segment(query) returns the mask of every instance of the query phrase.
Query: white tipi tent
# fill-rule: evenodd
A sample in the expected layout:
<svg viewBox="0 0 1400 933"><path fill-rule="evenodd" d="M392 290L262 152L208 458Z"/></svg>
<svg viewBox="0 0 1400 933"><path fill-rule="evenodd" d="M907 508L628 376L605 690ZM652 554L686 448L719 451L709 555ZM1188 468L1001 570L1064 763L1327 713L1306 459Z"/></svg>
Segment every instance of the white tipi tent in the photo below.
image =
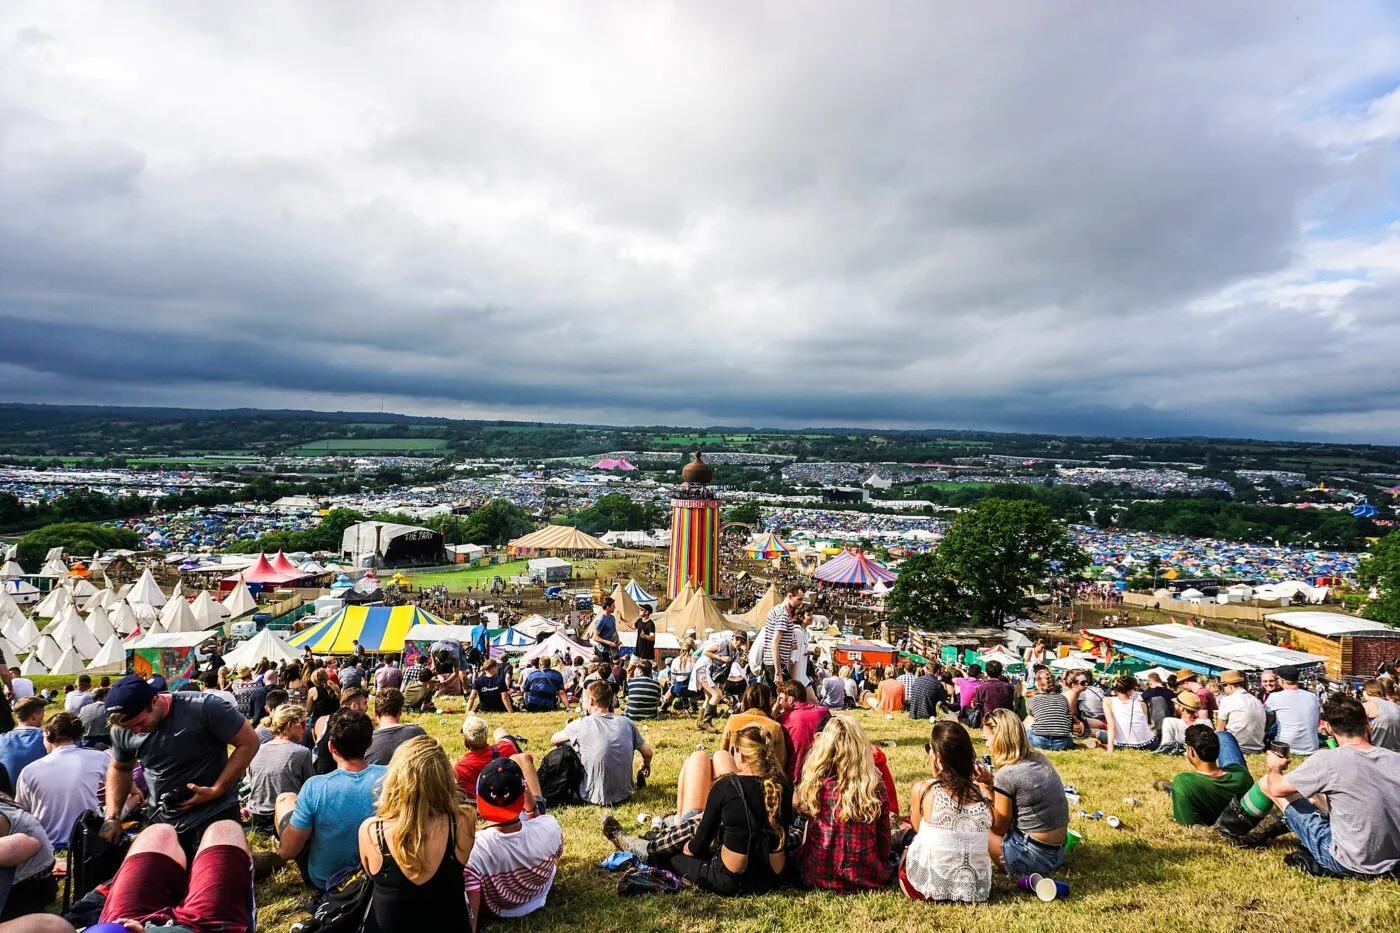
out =
<svg viewBox="0 0 1400 933"><path fill-rule="evenodd" d="M201 590L190 607L200 630L209 629L223 624L229 613L216 601L212 597L207 590Z"/></svg>
<svg viewBox="0 0 1400 933"><path fill-rule="evenodd" d="M3 654L6 666L18 666L21 650L10 641L2 636L0 636L0 650Z"/></svg>
<svg viewBox="0 0 1400 933"><path fill-rule="evenodd" d="M40 638L40 631L32 619L26 618L16 636L6 636L16 645L24 649L31 647Z"/></svg>
<svg viewBox="0 0 1400 933"><path fill-rule="evenodd" d="M109 591L110 590L102 589L85 598L81 604L80 608L82 612L88 613L98 607L103 605Z"/></svg>
<svg viewBox="0 0 1400 933"><path fill-rule="evenodd" d="M63 650L56 642L52 635L45 633L38 639L31 656L36 656L43 662L46 669L52 666L63 655Z"/></svg>
<svg viewBox="0 0 1400 933"><path fill-rule="evenodd" d="M48 668L45 666L37 653L31 653L20 666L21 674L25 676L44 675L48 674Z"/></svg>
<svg viewBox="0 0 1400 933"><path fill-rule="evenodd" d="M172 600L183 597L182 582L177 580L168 598Z"/></svg>
<svg viewBox="0 0 1400 933"><path fill-rule="evenodd" d="M116 673L125 669L125 650L120 636L113 633L87 667L89 673Z"/></svg>
<svg viewBox="0 0 1400 933"><path fill-rule="evenodd" d="M60 657L50 670L49 674L60 675L67 675L83 673L87 665L78 654L75 648L69 647Z"/></svg>
<svg viewBox="0 0 1400 933"><path fill-rule="evenodd" d="M90 658L99 651L102 643L96 639L74 607L70 604L61 620L47 631L62 648L71 644L83 658Z"/></svg>
<svg viewBox="0 0 1400 933"><path fill-rule="evenodd" d="M125 594L127 601L134 605L143 604L159 609L166 604L167 598L155 581L151 571L148 567L129 592Z"/></svg>
<svg viewBox="0 0 1400 933"><path fill-rule="evenodd" d="M116 632L104 607L98 606L89 613L86 622L88 629L99 644L103 644Z"/></svg>
<svg viewBox="0 0 1400 933"><path fill-rule="evenodd" d="M112 610L119 604L123 602L122 596L115 590L109 588L103 591L102 598L102 605L104 609Z"/></svg>
<svg viewBox="0 0 1400 933"><path fill-rule="evenodd" d="M13 644L19 644L23 639L23 631L25 619L21 616L10 616L0 628L0 635ZM23 647L27 647L26 643Z"/></svg>
<svg viewBox="0 0 1400 933"><path fill-rule="evenodd" d="M139 621L128 603L123 601L118 603L108 614L109 619L114 630L121 635L128 635L140 628Z"/></svg>
<svg viewBox="0 0 1400 933"><path fill-rule="evenodd" d="M171 600L166 606L154 631L177 633L187 633L201 631L202 627L194 615L189 604L181 596Z"/></svg>
<svg viewBox="0 0 1400 933"><path fill-rule="evenodd" d="M71 593L75 600L80 599L86 599L98 594L100 591L90 580L80 577L70 579L69 586Z"/></svg>
<svg viewBox="0 0 1400 933"><path fill-rule="evenodd" d="M34 609L34 615L40 618L56 618L72 603L71 595L65 587L54 587Z"/></svg>
<svg viewBox="0 0 1400 933"><path fill-rule="evenodd" d="M297 653L292 649L270 629L264 628L251 638L245 641L224 656L226 664L231 668L244 665L252 666L264 659L274 662L295 661L298 657Z"/></svg>
<svg viewBox="0 0 1400 933"><path fill-rule="evenodd" d="M258 604L251 594L245 582L240 578L231 591L223 598L222 605L229 611L230 619L237 619L252 612L256 611Z"/></svg>
<svg viewBox="0 0 1400 933"><path fill-rule="evenodd" d="M64 579L68 576L69 570L68 568L59 557L51 556L42 567L37 576L56 579Z"/></svg>
<svg viewBox="0 0 1400 933"><path fill-rule="evenodd" d="M26 575L21 565L16 561L10 559L4 561L3 565L0 565L0 579L22 578Z"/></svg>
<svg viewBox="0 0 1400 933"><path fill-rule="evenodd" d="M10 594L9 590L0 586L0 620L15 616L22 616L23 612Z"/></svg>

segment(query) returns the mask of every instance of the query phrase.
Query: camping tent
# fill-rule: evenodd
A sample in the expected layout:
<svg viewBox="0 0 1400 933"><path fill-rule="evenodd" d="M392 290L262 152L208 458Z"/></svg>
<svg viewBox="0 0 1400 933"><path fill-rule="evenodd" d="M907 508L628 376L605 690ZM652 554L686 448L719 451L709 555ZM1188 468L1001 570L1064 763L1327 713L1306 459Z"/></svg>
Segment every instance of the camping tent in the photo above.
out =
<svg viewBox="0 0 1400 933"><path fill-rule="evenodd" d="M775 584L770 584L768 588L755 604L747 612L730 617L752 629L761 628L765 621L768 613L782 601Z"/></svg>
<svg viewBox="0 0 1400 933"><path fill-rule="evenodd" d="M897 575L866 556L860 549L848 550L817 568L812 574L816 579L829 584L871 586L878 582L892 583L897 579Z"/></svg>
<svg viewBox="0 0 1400 933"><path fill-rule="evenodd" d="M65 587L54 587L39 603L35 608L34 615L40 618L58 618L72 602L71 595Z"/></svg>
<svg viewBox="0 0 1400 933"><path fill-rule="evenodd" d="M357 639L368 654L397 654L403 651L406 633L415 625L447 624L443 620L415 606L347 606L327 619L295 635L289 642L290 646L299 651L307 645L316 655L351 655L354 651L354 643Z"/></svg>
<svg viewBox="0 0 1400 933"><path fill-rule="evenodd" d="M608 546L596 538L570 526L556 525L550 525L508 543L508 551L511 555L520 556L536 553L601 554L610 550Z"/></svg>
<svg viewBox="0 0 1400 933"><path fill-rule="evenodd" d="M233 587L223 599L223 607L228 610L230 619L237 619L243 616L256 611L258 605L245 583L240 578Z"/></svg>
<svg viewBox="0 0 1400 933"><path fill-rule="evenodd" d="M592 658L594 653L592 648L574 641L561 633L557 632L526 651L521 655L519 663L524 666L537 659L544 657L560 656L571 659L575 657Z"/></svg>
<svg viewBox="0 0 1400 933"><path fill-rule="evenodd" d="M167 598L156 583L150 569L146 568L136 584L124 595L131 604L143 604L159 609L165 605Z"/></svg>
<svg viewBox="0 0 1400 933"><path fill-rule="evenodd" d="M243 665L252 666L265 659L277 663L297 660L298 654L270 629L264 628L251 638L243 642L225 655L225 661L232 669Z"/></svg>
<svg viewBox="0 0 1400 933"><path fill-rule="evenodd" d="M20 667L21 674L25 676L44 675L48 674L48 668L43 663L40 657L37 653L31 653L26 659Z"/></svg>
<svg viewBox="0 0 1400 933"><path fill-rule="evenodd" d="M209 629L223 624L228 617L228 611L210 595L209 590L202 590L191 605L191 612L200 630Z"/></svg>
<svg viewBox="0 0 1400 933"><path fill-rule="evenodd" d="M114 633L106 642L87 667L88 673L117 673L125 670L126 656L121 637Z"/></svg>
<svg viewBox="0 0 1400 933"><path fill-rule="evenodd" d="M38 657L43 662L46 670L56 663L63 653L62 649L51 634L45 633L40 636L33 649L32 655Z"/></svg>
<svg viewBox="0 0 1400 933"><path fill-rule="evenodd" d="M74 646L84 658L90 658L100 650L102 642L97 639L79 614L74 606L70 604L65 611L63 616L50 626L47 631L61 647Z"/></svg>
<svg viewBox="0 0 1400 933"><path fill-rule="evenodd" d="M86 623L88 629L99 644L105 643L115 630L106 611L99 605L90 612L87 618Z"/></svg>
<svg viewBox="0 0 1400 933"><path fill-rule="evenodd" d="M490 646L512 653L523 652L536 644L535 638L514 628L507 628L491 639Z"/></svg>
<svg viewBox="0 0 1400 933"><path fill-rule="evenodd" d="M175 633L189 633L201 631L204 629L194 615L188 602L182 597L176 596L167 603L160 616L156 631Z"/></svg>
<svg viewBox="0 0 1400 933"><path fill-rule="evenodd" d="M22 648L30 648L39 638L41 633L32 619L26 618L16 636L7 635L10 641Z"/></svg>
<svg viewBox="0 0 1400 933"><path fill-rule="evenodd" d="M26 576L25 572L20 564L13 560L6 560L0 567L0 579L11 579Z"/></svg>
<svg viewBox="0 0 1400 933"><path fill-rule="evenodd" d="M657 603L657 598L649 593L634 579L630 579L624 588L627 593L639 606L644 605L649 605L655 610Z"/></svg>
<svg viewBox="0 0 1400 933"><path fill-rule="evenodd" d="M675 598L668 604L667 613L681 611L694 595L695 591L687 580L678 592Z"/></svg>
<svg viewBox="0 0 1400 933"><path fill-rule="evenodd" d="M0 586L17 604L28 604L38 602L40 597L38 588L23 579L6 579L0 582Z"/></svg>
<svg viewBox="0 0 1400 933"><path fill-rule="evenodd" d="M634 627L641 614L639 606L626 591L619 582L614 588L610 595L615 604L614 613L616 620L621 624L625 623L626 627Z"/></svg>
<svg viewBox="0 0 1400 933"><path fill-rule="evenodd" d="M139 622L130 604L122 600L109 614L109 619L114 630L119 634L125 636L141 628Z"/></svg>
<svg viewBox="0 0 1400 933"><path fill-rule="evenodd" d="M49 673L56 675L71 675L85 672L86 664L80 656L75 647L69 646L50 669Z"/></svg>
<svg viewBox="0 0 1400 933"><path fill-rule="evenodd" d="M670 610L661 615L657 623L657 631L680 635L688 629L694 629L697 635L703 637L707 631L748 631L750 627L743 622L724 617L714 605L710 597L705 592L696 592L680 610Z"/></svg>
<svg viewBox="0 0 1400 933"><path fill-rule="evenodd" d="M60 579L66 578L69 573L69 569L59 557L53 556L46 562L36 576L47 578Z"/></svg>
<svg viewBox="0 0 1400 933"><path fill-rule="evenodd" d="M538 614L533 614L517 624L513 627L535 639L542 634L547 635L557 630L558 624Z"/></svg>

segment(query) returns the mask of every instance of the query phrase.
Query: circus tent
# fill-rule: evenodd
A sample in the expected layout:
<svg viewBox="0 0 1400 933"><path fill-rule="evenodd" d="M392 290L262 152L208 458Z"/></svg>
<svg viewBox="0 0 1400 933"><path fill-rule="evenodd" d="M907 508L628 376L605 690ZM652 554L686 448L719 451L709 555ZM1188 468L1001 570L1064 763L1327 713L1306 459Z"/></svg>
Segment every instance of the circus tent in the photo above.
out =
<svg viewBox="0 0 1400 933"><path fill-rule="evenodd" d="M657 598L649 593L634 579L630 579L624 588L629 597L640 606L645 604L650 606L655 610L657 603Z"/></svg>
<svg viewBox="0 0 1400 933"><path fill-rule="evenodd" d="M508 550L511 555L520 556L540 553L581 555L590 554L601 554L610 550L609 546L598 539L571 526L555 525L548 525L536 531L508 543Z"/></svg>
<svg viewBox="0 0 1400 933"><path fill-rule="evenodd" d="M235 585L241 580L246 583L273 586L303 579L309 575L290 564L283 555L283 560L286 564L285 570L276 566L263 554L259 554L253 565L237 574L225 578L223 582Z"/></svg>
<svg viewBox="0 0 1400 933"><path fill-rule="evenodd" d="M755 538L745 548L746 553L751 559L766 560L779 558L792 552L792 547L782 540L773 532L767 532Z"/></svg>
<svg viewBox="0 0 1400 933"><path fill-rule="evenodd" d="M867 557L860 549L848 550L817 568L813 574L816 579L829 584L846 585L871 586L878 582L892 583L898 576Z"/></svg>
<svg viewBox="0 0 1400 933"><path fill-rule="evenodd" d="M354 641L358 641L368 654L396 654L402 651L407 633L415 625L442 625L448 623L416 606L348 606L325 620L295 635L289 642L290 647L299 651L307 645L316 655L351 655L354 651Z"/></svg>

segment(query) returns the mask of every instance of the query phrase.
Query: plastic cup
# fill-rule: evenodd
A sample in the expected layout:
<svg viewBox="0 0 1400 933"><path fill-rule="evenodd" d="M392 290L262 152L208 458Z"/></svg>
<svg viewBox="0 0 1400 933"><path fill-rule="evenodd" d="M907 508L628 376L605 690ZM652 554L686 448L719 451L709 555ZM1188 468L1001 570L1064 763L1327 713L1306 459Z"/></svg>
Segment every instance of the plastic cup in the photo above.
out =
<svg viewBox="0 0 1400 933"><path fill-rule="evenodd" d="M1106 822L1108 826L1114 829L1117 829L1121 828L1122 824L1121 820L1117 816L1111 815L1106 818Z"/></svg>
<svg viewBox="0 0 1400 933"><path fill-rule="evenodd" d="M1078 806L1081 802L1081 797L1076 793L1067 793L1066 796L1067 803L1071 806Z"/></svg>
<svg viewBox="0 0 1400 933"><path fill-rule="evenodd" d="M637 818L637 822L642 825L650 824L651 819L650 815L644 812L638 814Z"/></svg>
<svg viewBox="0 0 1400 933"><path fill-rule="evenodd" d="M1037 873L1033 873L1028 875L1022 876L1016 879L1016 885L1019 889L1033 892L1042 879L1041 875Z"/></svg>
<svg viewBox="0 0 1400 933"><path fill-rule="evenodd" d="M1035 892L1042 901L1048 902L1067 897L1071 891L1068 884L1062 881L1043 877L1035 886Z"/></svg>
<svg viewBox="0 0 1400 933"><path fill-rule="evenodd" d="M1070 828L1067 833L1065 844L1065 850L1066 854L1072 851L1082 843L1083 837L1080 833Z"/></svg>

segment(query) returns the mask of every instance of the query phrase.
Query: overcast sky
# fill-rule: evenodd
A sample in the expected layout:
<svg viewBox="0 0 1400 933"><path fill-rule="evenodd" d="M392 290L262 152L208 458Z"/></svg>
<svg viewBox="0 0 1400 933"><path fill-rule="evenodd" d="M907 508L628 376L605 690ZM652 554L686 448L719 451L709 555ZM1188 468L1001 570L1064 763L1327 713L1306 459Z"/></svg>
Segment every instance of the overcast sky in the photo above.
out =
<svg viewBox="0 0 1400 933"><path fill-rule="evenodd" d="M0 5L0 399L145 405L297 407L621 423L932 426L1117 434L1208 434L1400 440L1400 5L1389 3L826 2L550 3L357 2L109 3L10 0Z"/></svg>

